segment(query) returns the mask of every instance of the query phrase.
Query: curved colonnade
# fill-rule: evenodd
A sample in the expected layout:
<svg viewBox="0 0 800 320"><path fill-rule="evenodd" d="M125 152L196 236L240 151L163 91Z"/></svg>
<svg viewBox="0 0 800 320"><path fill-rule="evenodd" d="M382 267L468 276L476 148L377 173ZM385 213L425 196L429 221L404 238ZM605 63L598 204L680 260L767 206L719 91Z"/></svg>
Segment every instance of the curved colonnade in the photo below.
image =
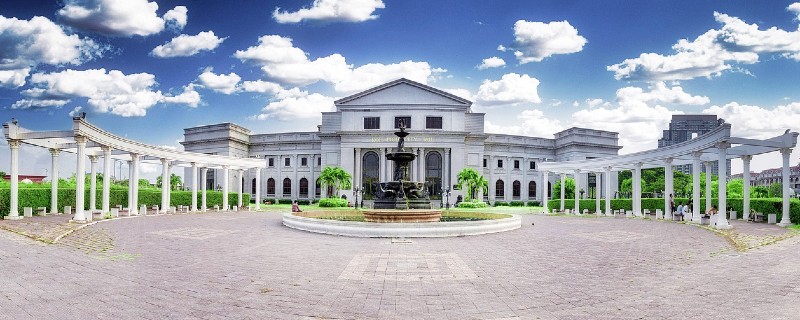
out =
<svg viewBox="0 0 800 320"><path fill-rule="evenodd" d="M544 171L543 177L546 181L548 173L559 174L561 179L560 211L564 211L564 181L567 175L574 174L575 180L579 179L581 173L591 172L597 175L604 174L608 177L616 171L631 170L633 178L633 205L629 215L642 216L642 202L641 169L665 167L665 195L674 194L673 185L673 166L691 164L693 176L693 199L700 199L700 166L705 164L706 172L710 172L713 162L717 162L719 170L718 207L725 211L727 200L726 184L728 175L727 168L727 160L737 158L742 159L744 176L743 209L746 220L750 211L750 163L752 156L778 151L782 154L783 163L782 167L783 199L781 226L791 225L789 210L789 182L790 172L789 157L797 141L798 133L787 130L784 134L765 140L731 137L731 125L726 123L705 134L688 141L670 146L630 154L584 160L557 162L542 162L539 168ZM595 213L611 213L611 192L605 192L606 199L604 211L600 207L600 196L597 197ZM705 194L706 208L711 207L711 175L706 175L706 187ZM699 223L701 218L699 201L693 201L692 214L692 222ZM724 213L717 217L716 227L722 229L731 228ZM580 213L579 200L578 181L576 181L575 200L575 211ZM604 190L611 190L610 179L605 179ZM669 198L665 196L665 208L669 207ZM547 212L547 198L543 202Z"/></svg>
<svg viewBox="0 0 800 320"><path fill-rule="evenodd" d="M174 150L168 148L153 146L116 136L89 123L82 117L73 117L73 130L51 131L32 131L19 126L16 120L3 124L3 130L11 151L10 212L4 219L19 219L18 195L19 147L22 143L48 149L52 157L52 181L50 213L58 214L57 202L58 184L58 158L61 152L75 153L77 157L76 171L79 175L86 172L86 158L90 160L91 175L90 184L89 214L84 211L85 179L76 179L76 206L73 220L81 222L90 221L96 208L95 204L97 163L99 158L103 157L102 212L109 212L109 205L111 160L127 161L129 165L129 198L128 202L129 214L138 215L138 186L139 168L142 163L153 163L162 165L162 195L160 211L164 213L169 210L170 196L170 173L173 166L192 167L192 211L206 210L206 188L204 183L201 187L202 191L201 203L199 207L197 201L198 188L197 181L198 168L200 169L201 181L205 181L205 176L208 168L223 170L226 181L230 170L237 172L240 177L244 174L244 170L255 169L257 180L264 164L262 159L238 158ZM223 184L223 211L228 208L228 183ZM238 205L242 207L242 184L239 178L238 193ZM256 207L260 204L259 192L256 192Z"/></svg>

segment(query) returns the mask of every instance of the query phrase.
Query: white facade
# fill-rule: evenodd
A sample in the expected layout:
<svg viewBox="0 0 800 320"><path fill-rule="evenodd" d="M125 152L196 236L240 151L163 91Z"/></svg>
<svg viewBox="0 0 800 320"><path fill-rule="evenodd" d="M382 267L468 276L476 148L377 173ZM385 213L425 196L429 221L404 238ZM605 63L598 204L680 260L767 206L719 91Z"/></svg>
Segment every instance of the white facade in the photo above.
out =
<svg viewBox="0 0 800 320"><path fill-rule="evenodd" d="M618 133L584 128L571 128L555 134L555 139L484 133L484 114L472 112L471 102L440 90L406 79L400 79L336 101L336 111L322 113L322 122L317 132L298 132L271 134L251 134L249 130L231 123L216 124L185 129L183 145L187 151L263 159L265 168L260 171L261 197L272 198L312 199L321 197L315 187L315 181L324 166L341 166L353 176L353 185L369 187L371 182L391 180L392 167L385 154L397 146L396 121L401 117L405 119L410 135L405 142L405 148L413 150L419 156L411 165L411 176L417 181L432 181L431 194L435 197L439 195L442 186L454 186L458 172L467 166L478 170L489 180L489 193L484 197L490 201L539 201L543 200L542 174L537 165L545 161L583 160L618 155ZM584 174L579 183L588 197L593 195L590 180L600 186L603 180ZM245 192L255 193L254 169L245 173ZM209 187L219 188L223 176L209 174ZM549 174L546 179L553 185L559 176ZM611 178L612 194L616 191L616 176ZM460 192L452 191L449 201L453 203ZM341 194L352 197L352 190L342 190ZM231 177L229 183L234 186L237 178ZM184 177L191 177L188 170Z"/></svg>

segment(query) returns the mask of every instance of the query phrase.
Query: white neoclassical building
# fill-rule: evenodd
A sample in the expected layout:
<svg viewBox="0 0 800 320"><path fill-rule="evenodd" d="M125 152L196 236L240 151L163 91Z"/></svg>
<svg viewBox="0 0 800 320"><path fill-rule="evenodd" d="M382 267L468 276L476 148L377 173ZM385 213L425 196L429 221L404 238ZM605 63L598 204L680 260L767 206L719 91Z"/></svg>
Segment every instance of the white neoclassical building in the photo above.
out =
<svg viewBox="0 0 800 320"><path fill-rule="evenodd" d="M317 199L322 195L315 182L324 166L341 166L353 176L353 185L364 187L363 197L369 202L372 182L391 180L392 164L384 155L397 145L396 130L401 119L411 133L404 145L418 154L410 172L415 181L429 181L429 192L435 200L441 196L442 187L456 184L458 172L467 167L478 169L489 181L488 193L482 196L490 201L542 201L546 190L550 194L555 177L545 178L538 165L543 162L581 160L618 155L618 133L584 128L571 128L558 133L552 138L486 133L484 129L484 113L472 112L472 102L435 88L406 79L399 79L335 101L335 111L322 113L322 121L317 131L255 134L246 128L230 123L212 124L185 129L183 145L186 151L236 157L261 159L264 168L256 180L256 170L250 170L244 177L245 192L256 193L260 188L261 198ZM580 181L584 197L593 197L596 186L602 183L601 175L586 173ZM210 171L205 184L208 188L221 189L225 184L220 172ZM451 204L460 193L454 190L449 200ZM352 197L352 190L342 190L341 194ZM614 175L609 182L613 186L618 185ZM192 179L191 169L187 169L185 177ZM228 184L235 185L237 181L229 180Z"/></svg>

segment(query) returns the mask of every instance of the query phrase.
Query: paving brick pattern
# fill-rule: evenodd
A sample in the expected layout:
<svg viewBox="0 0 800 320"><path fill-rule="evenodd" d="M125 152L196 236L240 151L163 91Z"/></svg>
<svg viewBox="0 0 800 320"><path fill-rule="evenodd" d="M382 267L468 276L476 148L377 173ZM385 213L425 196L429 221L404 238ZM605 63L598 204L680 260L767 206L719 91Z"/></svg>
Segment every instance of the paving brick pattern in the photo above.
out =
<svg viewBox="0 0 800 320"><path fill-rule="evenodd" d="M240 212L153 216L105 221L70 234L56 245L46 245L0 230L0 250L0 319L481 319L798 319L800 290L796 280L800 267L800 236L739 253L722 236L691 225L620 218L587 219L571 217L524 216L521 230L489 235L438 239L363 239L314 234L282 227L280 214ZM70 243L88 243L89 251Z"/></svg>

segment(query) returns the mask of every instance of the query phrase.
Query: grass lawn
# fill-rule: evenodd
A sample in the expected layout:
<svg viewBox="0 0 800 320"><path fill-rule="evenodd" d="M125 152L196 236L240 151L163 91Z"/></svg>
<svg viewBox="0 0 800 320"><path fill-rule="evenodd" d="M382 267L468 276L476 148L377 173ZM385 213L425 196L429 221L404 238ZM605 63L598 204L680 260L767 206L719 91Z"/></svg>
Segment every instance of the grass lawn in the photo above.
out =
<svg viewBox="0 0 800 320"><path fill-rule="evenodd" d="M443 210L443 214L447 214L451 213L455 214L478 213L520 214L525 214L544 213L543 207L512 207L502 206L500 207L474 208L458 208ZM301 205L299 206L301 210L310 212L321 211L355 211L358 210L351 207L339 207L335 208L325 207L319 207L317 203L310 205ZM291 211L291 204L272 204L270 205L261 205L260 211L269 212L286 212ZM250 210L255 211L255 204L250 204Z"/></svg>

